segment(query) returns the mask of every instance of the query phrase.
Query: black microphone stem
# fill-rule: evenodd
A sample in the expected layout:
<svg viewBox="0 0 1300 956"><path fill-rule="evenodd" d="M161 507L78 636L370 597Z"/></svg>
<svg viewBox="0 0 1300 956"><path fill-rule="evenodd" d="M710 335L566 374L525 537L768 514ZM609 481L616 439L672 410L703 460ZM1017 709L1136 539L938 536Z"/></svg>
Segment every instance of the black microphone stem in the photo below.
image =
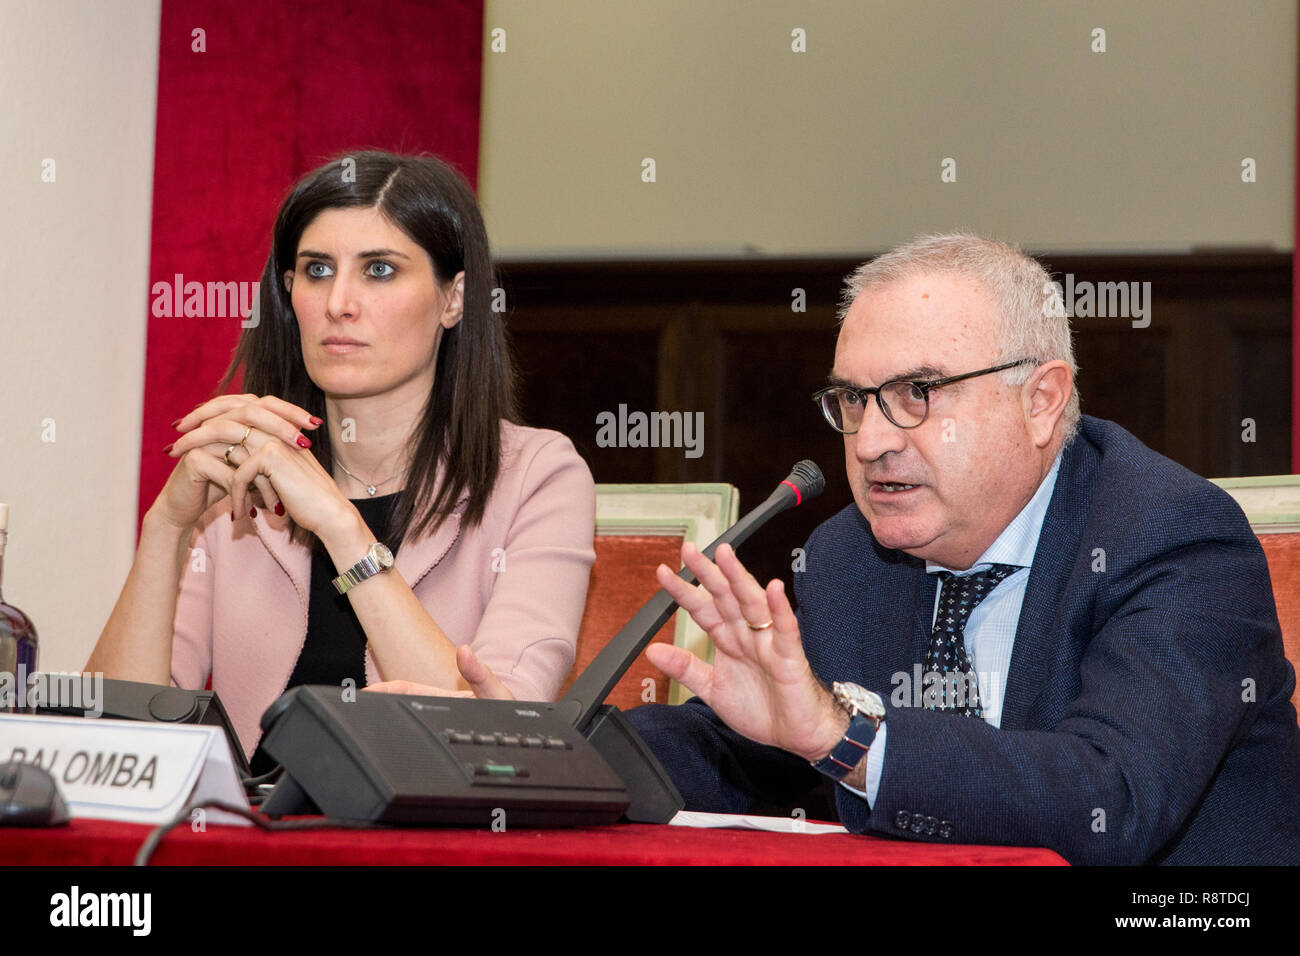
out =
<svg viewBox="0 0 1300 956"><path fill-rule="evenodd" d="M574 726L585 733L587 725L618 681L679 605L666 590L660 589L620 630L590 663L562 698L562 704L571 706ZM812 462L800 462L791 478L798 477L802 490L787 480L781 483L767 500L746 515L702 551L711 561L719 546L727 543L736 548L775 515L820 493L824 486L822 475ZM684 566L676 576L693 585L698 579Z"/></svg>

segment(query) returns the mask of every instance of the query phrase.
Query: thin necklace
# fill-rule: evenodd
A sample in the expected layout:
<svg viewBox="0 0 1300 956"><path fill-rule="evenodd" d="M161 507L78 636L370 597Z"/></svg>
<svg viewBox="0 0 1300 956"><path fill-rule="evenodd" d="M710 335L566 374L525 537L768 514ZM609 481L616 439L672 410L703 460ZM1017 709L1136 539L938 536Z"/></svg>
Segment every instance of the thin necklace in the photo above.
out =
<svg viewBox="0 0 1300 956"><path fill-rule="evenodd" d="M372 497L376 494L378 487L383 485L393 480L398 475L394 475L383 481L375 483L368 483L351 472L342 462L336 458L336 461L341 469L350 477L365 487L368 495Z"/></svg>

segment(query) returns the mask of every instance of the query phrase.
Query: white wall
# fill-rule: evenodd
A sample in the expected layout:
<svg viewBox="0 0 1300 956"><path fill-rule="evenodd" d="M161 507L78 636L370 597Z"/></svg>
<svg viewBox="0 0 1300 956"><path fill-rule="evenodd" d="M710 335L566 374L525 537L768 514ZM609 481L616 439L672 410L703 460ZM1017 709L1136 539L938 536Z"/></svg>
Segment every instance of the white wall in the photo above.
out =
<svg viewBox="0 0 1300 956"><path fill-rule="evenodd" d="M506 51L486 52L480 184L491 239L503 257L638 254L857 254L886 248L922 232L967 226L1040 250L1184 250L1197 245L1292 247L1297 19L1295 0L1090 0L1086 3L995 0L837 0L770 2L726 0L487 0L485 30L505 29ZM1258 182L1241 182L1242 158L1257 160ZM956 159L957 182L940 182L940 162ZM641 182L641 161L656 159L657 183ZM806 30L807 53L791 52L794 28ZM1106 53L1091 52L1094 27L1106 30Z"/></svg>
<svg viewBox="0 0 1300 956"><path fill-rule="evenodd" d="M159 0L104 3L97 0L0 0L0 499L12 506L4 578L4 597L31 615L42 641L41 665L49 670L81 668L122 586L133 557L140 443L159 18ZM44 160L54 159L54 182L41 182Z"/></svg>

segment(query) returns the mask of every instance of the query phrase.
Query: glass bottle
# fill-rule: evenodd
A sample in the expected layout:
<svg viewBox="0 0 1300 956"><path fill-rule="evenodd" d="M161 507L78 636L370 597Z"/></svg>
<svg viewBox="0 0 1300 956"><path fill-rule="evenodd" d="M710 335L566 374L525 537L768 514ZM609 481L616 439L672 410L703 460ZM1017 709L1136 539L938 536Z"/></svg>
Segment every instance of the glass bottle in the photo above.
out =
<svg viewBox="0 0 1300 956"><path fill-rule="evenodd" d="M5 602L3 594L3 572L9 509L8 504L0 504L0 713L26 711L28 678L37 672L38 638L32 622L23 611Z"/></svg>

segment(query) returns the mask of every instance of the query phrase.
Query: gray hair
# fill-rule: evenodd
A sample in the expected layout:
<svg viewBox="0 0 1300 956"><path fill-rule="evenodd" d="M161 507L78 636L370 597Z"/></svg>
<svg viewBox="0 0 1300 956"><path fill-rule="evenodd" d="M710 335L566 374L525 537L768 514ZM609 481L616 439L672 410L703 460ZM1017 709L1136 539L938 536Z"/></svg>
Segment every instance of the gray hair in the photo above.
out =
<svg viewBox="0 0 1300 956"><path fill-rule="evenodd" d="M929 272L951 272L975 279L991 290L1001 319L1001 363L1031 357L1041 362L1058 359L1066 361L1073 379L1078 376L1069 323L1061 298L1061 290L1041 264L1013 246L996 240L965 233L925 235L867 262L847 276L838 317L841 325L853 301L867 286L881 286L906 277ZM1080 410L1079 394L1076 387L1063 414L1064 443L1068 444L1077 433ZM1031 366L1021 366L999 373L1008 385L1022 385L1033 372Z"/></svg>

